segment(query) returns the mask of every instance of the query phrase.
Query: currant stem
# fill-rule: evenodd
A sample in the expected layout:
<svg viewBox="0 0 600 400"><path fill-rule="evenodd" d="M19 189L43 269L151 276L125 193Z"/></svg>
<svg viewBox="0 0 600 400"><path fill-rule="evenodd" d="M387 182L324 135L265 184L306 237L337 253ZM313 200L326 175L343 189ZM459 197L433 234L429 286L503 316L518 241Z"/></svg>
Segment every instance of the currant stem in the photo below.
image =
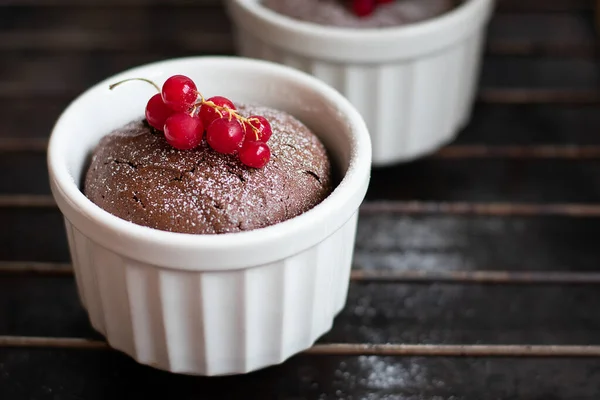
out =
<svg viewBox="0 0 600 400"><path fill-rule="evenodd" d="M199 92L197 93L200 97L200 102L193 105L194 110L198 107L202 105L206 105L212 108L216 111L223 117L223 112L227 113L229 117L229 121L233 117L242 123L242 126L245 132L247 130L246 125L249 125L252 129L257 141L259 138L258 129L249 123L249 119L242 116L238 114L233 110L226 107L216 105L214 102L205 100L204 96ZM248 124L245 123L248 122Z"/></svg>
<svg viewBox="0 0 600 400"><path fill-rule="evenodd" d="M158 93L162 93L158 85L152 81L148 79L142 78L130 78L115 83L110 85L109 88L111 90L120 85L127 82L136 80L138 81L142 81L150 84L154 86L158 92Z"/></svg>

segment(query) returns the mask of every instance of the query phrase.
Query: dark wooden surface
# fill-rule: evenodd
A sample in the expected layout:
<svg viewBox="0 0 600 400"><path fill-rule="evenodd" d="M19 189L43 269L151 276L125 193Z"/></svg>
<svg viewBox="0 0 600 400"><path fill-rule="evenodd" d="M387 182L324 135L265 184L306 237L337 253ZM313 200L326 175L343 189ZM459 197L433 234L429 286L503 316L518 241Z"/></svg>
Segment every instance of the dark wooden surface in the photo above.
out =
<svg viewBox="0 0 600 400"><path fill-rule="evenodd" d="M4 0L0 2L0 186L0 346L0 396L1 400L145 398L155 392L163 398L308 399L434 399L438 400L503 399L547 400L600 398L600 115L600 78L594 0L501 0L491 23L478 100L472 122L451 145L428 158L406 165L375 169L358 228L354 268L347 306L314 350L297 356L283 364L240 377L206 378L178 376L140 366L127 357L102 345L102 337L93 331L77 299L61 217L49 194L45 157L46 140L56 117L69 101L88 86L127 67L164 58L196 54L231 54L230 25L219 0ZM358 347L353 344L380 344L379 348Z"/></svg>

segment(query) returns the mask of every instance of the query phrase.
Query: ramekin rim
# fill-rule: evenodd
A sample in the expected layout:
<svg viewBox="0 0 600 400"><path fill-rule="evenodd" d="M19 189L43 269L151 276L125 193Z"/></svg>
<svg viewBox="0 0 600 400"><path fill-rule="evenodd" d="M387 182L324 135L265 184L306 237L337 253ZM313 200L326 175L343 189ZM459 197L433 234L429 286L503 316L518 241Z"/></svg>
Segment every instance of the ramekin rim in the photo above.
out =
<svg viewBox="0 0 600 400"><path fill-rule="evenodd" d="M415 37L429 33L438 26L450 26L464 15L472 11L482 2L489 2L493 0L465 0L451 10L439 16L410 24L398 26L375 28L363 28L359 29L348 27L330 26L298 19L278 13L262 5L259 0L228 0L236 3L241 7L280 29L298 34L319 37L327 39L352 40L377 40L391 36L401 36Z"/></svg>
<svg viewBox="0 0 600 400"><path fill-rule="evenodd" d="M359 191L365 180L369 178L371 166L371 144L366 124L356 109L341 94L314 77L289 67L262 60L233 56L188 56L157 61L136 66L108 77L90 87L78 95L60 114L52 128L48 145L47 162L51 182L59 192L63 199L77 213L109 230L162 245L174 245L180 248L199 249L206 247L215 250L232 248L232 239L242 246L262 243L285 234L291 235L306 225L322 221L322 217L339 208L340 201L345 202L351 201L355 192ZM64 140L61 135L62 123L78 102L106 85L142 70L175 64L184 62L221 63L229 62L270 69L279 74L289 76L315 90L334 104L343 114L351 128L353 147L348 169L334 190L320 203L303 214L279 223L250 231L216 234L194 234L165 231L132 223L109 213L98 206L86 197L73 180L64 161L61 161L60 141ZM348 219L353 214L349 212Z"/></svg>

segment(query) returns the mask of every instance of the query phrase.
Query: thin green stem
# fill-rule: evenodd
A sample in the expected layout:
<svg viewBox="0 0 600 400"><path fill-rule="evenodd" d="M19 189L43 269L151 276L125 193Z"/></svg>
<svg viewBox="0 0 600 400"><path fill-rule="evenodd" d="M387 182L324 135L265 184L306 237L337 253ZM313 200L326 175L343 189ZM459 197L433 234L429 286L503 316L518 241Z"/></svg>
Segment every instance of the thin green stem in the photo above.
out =
<svg viewBox="0 0 600 400"><path fill-rule="evenodd" d="M162 93L158 85L152 81L148 79L142 78L129 78L110 85L109 88L111 90L113 89L117 86L123 83L136 80L145 82L150 84L154 86L158 92L158 93Z"/></svg>

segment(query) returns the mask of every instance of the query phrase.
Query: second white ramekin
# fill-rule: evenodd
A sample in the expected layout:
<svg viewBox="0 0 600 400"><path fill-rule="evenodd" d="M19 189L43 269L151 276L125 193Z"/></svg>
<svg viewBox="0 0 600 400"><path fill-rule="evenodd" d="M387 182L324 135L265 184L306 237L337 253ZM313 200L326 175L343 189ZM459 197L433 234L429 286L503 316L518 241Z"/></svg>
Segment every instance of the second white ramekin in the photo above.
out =
<svg viewBox="0 0 600 400"><path fill-rule="evenodd" d="M268 60L287 65L312 74L343 93L359 111L365 119L371 135L373 148L373 164L377 166L409 161L431 153L454 139L459 130L469 122L478 80L486 25L492 13L494 0L467 0L455 9L439 17L406 26L378 29L356 29L325 26L293 19L275 12L261 5L259 0L227 0L228 10L235 27L238 53L243 56Z"/></svg>
<svg viewBox="0 0 600 400"><path fill-rule="evenodd" d="M334 317L344 306L348 287L359 205L363 201L370 178L371 154L370 139L362 117L343 96L315 78L290 68L262 61L223 57L196 57L153 63L124 72L99 83L77 98L58 119L49 141L48 162L52 192L64 217L79 295L94 328L104 335L111 346L129 355L141 363L177 373L208 375L243 373L279 363L310 346L331 327ZM193 79L205 96L222 95L241 102L254 102L288 111L318 133L344 178L330 196L317 206L302 215L272 226L247 232L217 235L194 235L160 231L125 221L104 211L88 200L80 190L80 181L85 172L86 158L103 135L143 115L145 104L154 91L149 84L134 82L110 91L108 85L127 78L138 77L150 79L160 85L173 74L185 74Z"/></svg>

